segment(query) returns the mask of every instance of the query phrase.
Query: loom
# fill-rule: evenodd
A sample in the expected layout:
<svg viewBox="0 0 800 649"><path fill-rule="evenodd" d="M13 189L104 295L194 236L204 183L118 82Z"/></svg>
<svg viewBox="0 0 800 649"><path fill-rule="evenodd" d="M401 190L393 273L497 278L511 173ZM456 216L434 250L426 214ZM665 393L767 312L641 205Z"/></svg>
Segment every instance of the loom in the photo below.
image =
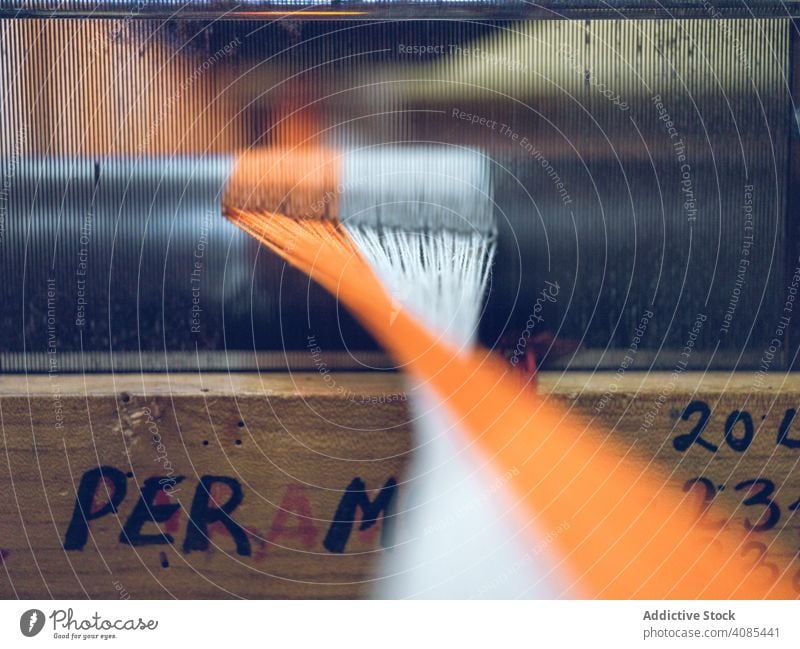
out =
<svg viewBox="0 0 800 649"><path fill-rule="evenodd" d="M115 2L0 0L2 110L0 120L0 261L4 280L0 286L0 392L9 470L0 487L10 493L16 480L31 487L2 513L0 557L8 568L1 594L112 597L129 590L152 596L362 596L369 591L376 548L388 542L379 518L402 487L408 423L403 388L382 349L337 302L221 216L220 202L238 155L268 147L452 146L481 151L491 158L498 250L479 330L479 341L531 375L535 369L557 400L596 417L676 473L691 501L727 500L757 532L788 539L794 457L772 457L798 448L792 428L800 387L792 374L798 350L794 299L800 282L800 234L794 212L798 198L798 2L608 1L476 2ZM751 509L768 473L782 514ZM94 552L111 562L116 580L107 580L97 555L87 561L89 576L77 574L71 561ZM83 523L79 515L109 484L115 486ZM257 458L237 455L254 447L271 459L266 477ZM222 517L211 503L226 501L237 522ZM164 483L177 493L181 508L161 494ZM721 452L708 476L708 444ZM20 524L34 541L9 537ZM363 433L381 433L365 449ZM747 448L753 461L736 464ZM290 529L285 514L302 519Z"/></svg>
<svg viewBox="0 0 800 649"><path fill-rule="evenodd" d="M537 330L569 344L566 351L552 346L540 360L548 367L615 370L626 356L631 336L648 310L656 313L639 342L634 367L672 369L698 311L709 317L688 364L698 369L757 368L774 332L768 319L755 317L778 310L797 261L792 228L793 144L797 125L792 108L794 45L791 3L720 4L715 12L700 3L544 3L528 9L524 3L336 3L146 4L36 2L2 3L4 115L0 147L4 159L3 220L2 372L47 371L47 340L39 328L48 315L48 290L53 290L62 371L307 369L313 367L305 346L310 331L335 368L382 367L385 361L372 341L334 303L218 218L220 196L234 155L288 138L353 146L398 142L439 142L480 148L493 156L500 250L481 330L482 344L496 347L518 339L546 282L558 282L560 294L537 322ZM794 346L783 344L772 369L789 368ZM305 134L297 116L313 115L316 126Z"/></svg>

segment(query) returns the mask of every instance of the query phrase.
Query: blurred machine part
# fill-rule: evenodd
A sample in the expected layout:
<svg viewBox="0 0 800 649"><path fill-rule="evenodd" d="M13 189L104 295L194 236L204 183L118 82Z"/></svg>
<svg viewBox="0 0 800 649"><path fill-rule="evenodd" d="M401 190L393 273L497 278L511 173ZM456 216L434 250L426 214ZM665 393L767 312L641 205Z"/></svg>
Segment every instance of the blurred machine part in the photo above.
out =
<svg viewBox="0 0 800 649"><path fill-rule="evenodd" d="M355 147L379 143L440 143L481 148L493 158L500 247L480 331L482 344L492 347L525 331L572 343L561 357L544 352L544 365L616 370L636 350L629 367L673 369L691 340L686 368L757 368L776 333L798 258L792 181L797 165L793 95L796 65L795 3L728 3L711 12L703 3L463 3L163 3L0 2L0 170L0 263L4 280L0 289L0 372L48 371L56 349L59 371L315 368L317 346L331 368L391 367L367 334L323 292L223 221L218 200L237 152L289 141ZM791 367L795 323L789 323L771 369Z"/></svg>

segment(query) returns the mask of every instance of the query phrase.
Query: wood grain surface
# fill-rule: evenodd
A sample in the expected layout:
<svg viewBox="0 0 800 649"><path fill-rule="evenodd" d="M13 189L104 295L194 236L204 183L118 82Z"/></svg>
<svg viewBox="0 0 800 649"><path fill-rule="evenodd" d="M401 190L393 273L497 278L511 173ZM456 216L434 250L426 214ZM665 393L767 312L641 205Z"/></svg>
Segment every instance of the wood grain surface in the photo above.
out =
<svg viewBox="0 0 800 649"><path fill-rule="evenodd" d="M384 521L385 508L404 494L403 475L412 441L403 377L389 373L309 373L286 374L10 375L0 376L0 598L178 598L263 597L344 598L369 596L379 557L391 531ZM773 578L775 558L792 559L800 547L798 522L800 435L793 418L800 399L800 376L788 375L665 373L543 373L540 389L598 425L686 492L685 506L701 511L709 501L724 504L725 516L705 517L710 537L718 524L741 526L753 531L746 553L766 579Z"/></svg>

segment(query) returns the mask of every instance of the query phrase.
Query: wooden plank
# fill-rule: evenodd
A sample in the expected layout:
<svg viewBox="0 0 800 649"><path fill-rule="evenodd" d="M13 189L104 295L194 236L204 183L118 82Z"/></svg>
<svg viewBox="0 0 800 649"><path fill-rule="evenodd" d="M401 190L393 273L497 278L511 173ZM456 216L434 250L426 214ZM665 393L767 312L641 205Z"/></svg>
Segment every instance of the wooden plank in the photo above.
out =
<svg viewBox="0 0 800 649"><path fill-rule="evenodd" d="M367 597L386 528L381 515L363 531L359 497L403 498L401 482L411 440L403 378L390 373L294 373L59 376L0 376L0 557L0 596L4 597L189 598L228 597ZM614 438L688 491L685 506L700 509L707 499L726 503L732 513L728 525L756 527L747 554L763 564L763 576L770 578L772 557L795 557L798 549L798 524L792 506L800 497L797 463L800 453L800 434L792 418L800 400L800 376L779 374L615 373L544 373L540 389L610 431ZM91 519L85 526L77 500L81 498ZM710 536L720 521L708 520ZM113 512L108 505L109 497L119 504ZM355 511L356 525L346 525Z"/></svg>
<svg viewBox="0 0 800 649"><path fill-rule="evenodd" d="M0 383L3 436L0 478L0 544L5 556L0 577L0 595L31 597L117 597L122 590L132 597L352 597L365 593L363 582L372 573L380 538L380 523L363 532L353 530L343 554L329 552L323 545L344 490L358 477L371 494L401 472L409 438L402 395L380 404L381 387L400 387L397 377L382 379L376 375L342 374L331 387L317 375L268 374L261 378L243 375L201 377L186 375L62 377L3 377ZM90 522L91 536L84 542L73 534L71 550L63 550L81 479L100 465L111 467L104 478L118 477L128 491L116 512ZM219 478L210 488L212 496L222 504L239 488L244 498L229 517L248 532L240 548L222 522L213 522L207 527L211 542L206 550L185 550L189 513L207 501L199 484L204 475ZM175 542L131 546L119 542L147 480L156 480L156 518L174 503L180 506L161 527ZM94 507L99 508L109 500L102 483ZM142 535L158 535L158 528L152 521L141 528ZM401 422L398 429L380 433L386 422ZM169 493L158 488L159 475ZM379 404L360 403L367 396Z"/></svg>

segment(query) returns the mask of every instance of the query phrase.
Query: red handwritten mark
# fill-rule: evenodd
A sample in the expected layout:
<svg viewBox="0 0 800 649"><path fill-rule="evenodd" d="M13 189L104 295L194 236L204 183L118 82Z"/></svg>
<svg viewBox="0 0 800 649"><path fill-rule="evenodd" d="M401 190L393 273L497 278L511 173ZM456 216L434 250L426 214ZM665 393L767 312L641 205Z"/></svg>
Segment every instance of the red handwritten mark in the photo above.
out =
<svg viewBox="0 0 800 649"><path fill-rule="evenodd" d="M509 330L500 339L497 350L502 356L512 364L519 374L521 381L533 389L537 387L538 380L537 372L540 368L540 359L552 360L573 353L579 346L579 342L569 339L563 340L555 338L550 331L545 331L528 338L524 337L519 331Z"/></svg>
<svg viewBox="0 0 800 649"><path fill-rule="evenodd" d="M267 557L267 550L269 545L263 533L258 529L254 527L246 527L245 529L251 540L251 544L255 549L252 555L255 562L259 562L264 561Z"/></svg>
<svg viewBox="0 0 800 649"><path fill-rule="evenodd" d="M179 530L180 526L180 519L182 510L178 509L173 514L163 525L165 532L175 535ZM159 490L154 498L154 504L158 505L171 504L175 503L174 499L169 494L163 490Z"/></svg>
<svg viewBox="0 0 800 649"><path fill-rule="evenodd" d="M219 508L225 504L232 496L232 492L229 486L220 482L214 482L211 486L209 496L209 506ZM207 534L210 541L214 536L218 534L223 536L230 537L228 530L222 522L218 521L212 521L207 526Z"/></svg>
<svg viewBox="0 0 800 649"><path fill-rule="evenodd" d="M301 546L306 549L312 548L315 544L319 535L319 531L313 521L310 502L304 486L292 484L287 486L283 498L272 522L267 538L270 545L282 539L288 539L298 541ZM291 524L292 519L296 522Z"/></svg>
<svg viewBox="0 0 800 649"><path fill-rule="evenodd" d="M115 494L115 488L111 479L107 477L103 477L97 487L94 494L90 513L94 514L109 503L113 498Z"/></svg>

